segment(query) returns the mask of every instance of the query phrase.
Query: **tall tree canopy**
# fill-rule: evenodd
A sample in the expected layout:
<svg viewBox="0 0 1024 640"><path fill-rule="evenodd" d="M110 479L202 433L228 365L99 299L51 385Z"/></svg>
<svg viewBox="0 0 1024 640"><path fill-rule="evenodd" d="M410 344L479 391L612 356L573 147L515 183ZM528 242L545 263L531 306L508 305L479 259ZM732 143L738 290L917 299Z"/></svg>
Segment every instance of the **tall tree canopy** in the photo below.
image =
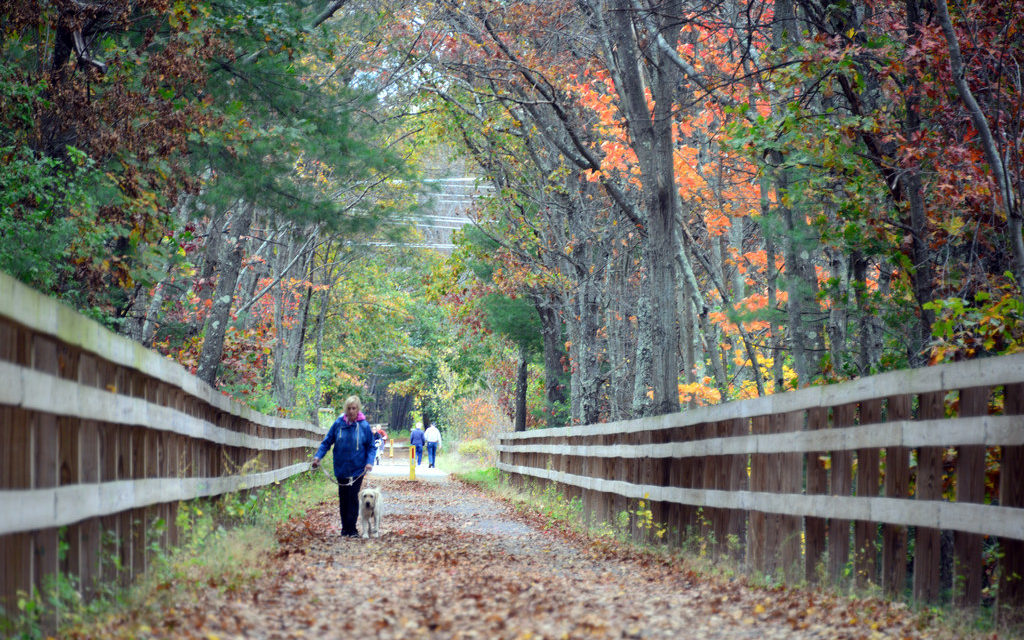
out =
<svg viewBox="0 0 1024 640"><path fill-rule="evenodd" d="M487 391L525 426L621 420L904 367L1020 350L1024 338L1022 168L1023 7L1018 0L965 2L772 0L712 3L671 0L373 0L165 2L110 0L0 4L0 268L77 306L122 333L172 355L210 383L266 409L310 411L339 395L359 390L400 423L414 406L435 416L455 416L459 403ZM443 178L441 164L480 182L468 227L439 255L416 226L462 220L437 214L445 199L424 187Z"/></svg>

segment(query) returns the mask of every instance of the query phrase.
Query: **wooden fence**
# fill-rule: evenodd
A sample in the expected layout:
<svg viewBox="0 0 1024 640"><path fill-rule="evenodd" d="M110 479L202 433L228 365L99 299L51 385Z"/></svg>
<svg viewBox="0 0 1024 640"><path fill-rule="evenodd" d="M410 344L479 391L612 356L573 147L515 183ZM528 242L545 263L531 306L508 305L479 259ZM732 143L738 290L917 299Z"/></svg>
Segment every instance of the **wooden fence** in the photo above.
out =
<svg viewBox="0 0 1024 640"><path fill-rule="evenodd" d="M499 469L517 483L554 484L567 495L581 498L588 520L614 522L618 513L634 511L642 499L652 512L650 529L665 530L676 545L689 535L712 541L717 552L737 551L753 569L799 578L879 584L890 595L910 593L919 601L935 601L950 593L960 605L974 606L998 592L1000 610L1024 604L1024 360L1024 354L898 372L641 420L506 434L501 438Z"/></svg>
<svg viewBox="0 0 1024 640"><path fill-rule="evenodd" d="M311 424L258 414L217 392L172 361L112 333L96 323L0 273L0 604L10 611L19 591L27 593L46 585L48 575L76 576L86 597L106 582L126 583L146 568L153 545L176 544L179 534L174 524L178 502L266 485L308 469L309 448L317 446L324 432Z"/></svg>

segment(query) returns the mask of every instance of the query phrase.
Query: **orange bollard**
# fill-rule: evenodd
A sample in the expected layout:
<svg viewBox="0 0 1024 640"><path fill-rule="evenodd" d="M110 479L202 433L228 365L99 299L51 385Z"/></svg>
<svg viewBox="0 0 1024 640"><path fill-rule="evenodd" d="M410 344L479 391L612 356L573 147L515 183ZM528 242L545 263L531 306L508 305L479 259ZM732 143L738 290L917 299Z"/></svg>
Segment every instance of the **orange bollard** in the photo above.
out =
<svg viewBox="0 0 1024 640"><path fill-rule="evenodd" d="M409 455L410 473L409 480L416 480L416 476L415 453L415 448L410 445L408 449L409 449Z"/></svg>

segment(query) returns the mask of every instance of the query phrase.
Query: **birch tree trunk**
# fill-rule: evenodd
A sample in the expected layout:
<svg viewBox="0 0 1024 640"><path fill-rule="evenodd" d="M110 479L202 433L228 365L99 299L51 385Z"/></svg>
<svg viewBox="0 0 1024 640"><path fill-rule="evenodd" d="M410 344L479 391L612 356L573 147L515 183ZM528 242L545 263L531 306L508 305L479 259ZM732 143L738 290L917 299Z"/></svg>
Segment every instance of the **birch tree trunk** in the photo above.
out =
<svg viewBox="0 0 1024 640"><path fill-rule="evenodd" d="M312 294L307 284L310 262L308 253L305 259L297 254L305 251L309 245L307 239L296 234L288 234L288 245L279 249L276 262L280 282L274 295L276 340L273 349L272 388L275 400L280 407L291 408L296 404L296 381L299 373L307 313L309 308L309 299ZM294 285L285 285L299 281L297 291Z"/></svg>
<svg viewBox="0 0 1024 640"><path fill-rule="evenodd" d="M254 218L254 206L250 203L243 203L232 222L230 233L230 242L226 243L225 252L220 262L221 267L217 275L217 283L211 306L204 326L205 334L198 364L197 376L211 386L215 386L218 367L223 353L224 341L239 273L245 249L245 241Z"/></svg>

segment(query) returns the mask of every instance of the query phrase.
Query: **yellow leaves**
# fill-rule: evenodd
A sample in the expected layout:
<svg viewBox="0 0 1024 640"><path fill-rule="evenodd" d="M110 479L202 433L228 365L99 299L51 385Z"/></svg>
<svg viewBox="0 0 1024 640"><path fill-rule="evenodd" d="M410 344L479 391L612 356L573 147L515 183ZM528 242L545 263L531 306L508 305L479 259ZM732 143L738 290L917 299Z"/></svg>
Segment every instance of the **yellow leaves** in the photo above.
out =
<svg viewBox="0 0 1024 640"><path fill-rule="evenodd" d="M699 406L705 406L713 404L717 404L721 402L721 392L716 388L712 386L710 377L705 376L701 381L692 383L678 385L679 400L682 405L694 401Z"/></svg>
<svg viewBox="0 0 1024 640"><path fill-rule="evenodd" d="M960 235L959 234L966 224L965 220L959 216L954 215L937 221L936 226L952 236Z"/></svg>

